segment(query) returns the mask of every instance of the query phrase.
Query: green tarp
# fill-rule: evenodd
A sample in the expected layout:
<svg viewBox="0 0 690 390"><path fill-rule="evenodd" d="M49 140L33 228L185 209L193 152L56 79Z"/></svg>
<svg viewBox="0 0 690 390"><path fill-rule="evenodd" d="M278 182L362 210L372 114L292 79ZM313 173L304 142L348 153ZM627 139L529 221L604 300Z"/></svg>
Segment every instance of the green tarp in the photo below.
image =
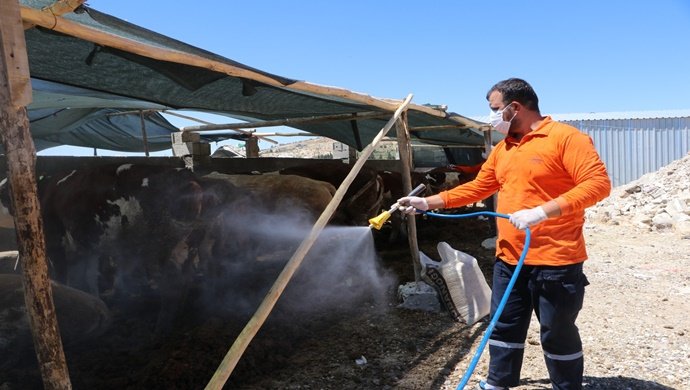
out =
<svg viewBox="0 0 690 390"><path fill-rule="evenodd" d="M141 118L137 115L111 115L116 111L139 109L178 109L208 112L248 121L271 120L386 110L354 99L322 93L311 93L289 87L297 81L261 71L126 22L81 5L75 12L62 16L68 20L112 35L166 50L193 55L246 70L271 80L271 85L253 79L230 76L224 73L182 63L164 61L105 46L37 26L25 31L30 69L34 90L34 101L29 107L32 132L37 145L74 145L125 151L142 151ZM463 128L412 132L413 138L426 143L474 146L482 146L484 142L479 123L453 113L438 117L411 107L408 111L409 127L459 125ZM389 118L364 119L313 124L296 124L290 126L345 143L360 150L372 141ZM145 126L151 151L169 148L169 133L177 130L159 114L146 115ZM20 5L38 9L51 5L53 1L21 0ZM51 125L46 124L50 118L56 119Z"/></svg>

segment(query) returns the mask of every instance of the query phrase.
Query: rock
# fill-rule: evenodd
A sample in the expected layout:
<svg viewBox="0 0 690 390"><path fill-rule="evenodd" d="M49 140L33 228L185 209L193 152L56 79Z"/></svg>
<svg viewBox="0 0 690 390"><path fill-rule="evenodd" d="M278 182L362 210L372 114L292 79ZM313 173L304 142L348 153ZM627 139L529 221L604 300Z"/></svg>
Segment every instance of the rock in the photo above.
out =
<svg viewBox="0 0 690 390"><path fill-rule="evenodd" d="M690 239L690 220L685 220L679 222L674 225L674 229L676 233L680 235L681 237L686 239Z"/></svg>
<svg viewBox="0 0 690 390"><path fill-rule="evenodd" d="M672 228L674 224L674 220L669 214L665 212L661 212L653 217L651 221L654 228L658 230L663 230Z"/></svg>
<svg viewBox="0 0 690 390"><path fill-rule="evenodd" d="M482 241L481 246L486 249L496 249L496 237L490 237L492 238L488 238Z"/></svg>
<svg viewBox="0 0 690 390"><path fill-rule="evenodd" d="M399 308L437 312L441 312L441 304L436 291L433 287L422 281L418 282L410 282L398 287L398 297L401 302L398 306Z"/></svg>
<svg viewBox="0 0 690 390"><path fill-rule="evenodd" d="M690 154L671 163L655 172L648 173L636 180L613 189L610 196L592 207L586 210L586 217L591 222L614 225L627 223L640 229L645 230L666 231L673 230L684 236L689 235L686 221L690 219Z"/></svg>

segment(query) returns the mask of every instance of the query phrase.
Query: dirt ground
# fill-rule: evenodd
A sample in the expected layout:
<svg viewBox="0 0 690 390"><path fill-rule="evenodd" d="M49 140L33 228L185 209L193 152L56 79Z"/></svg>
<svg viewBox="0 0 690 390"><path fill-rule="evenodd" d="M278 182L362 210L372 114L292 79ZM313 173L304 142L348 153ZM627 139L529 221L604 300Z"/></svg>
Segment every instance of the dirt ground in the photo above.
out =
<svg viewBox="0 0 690 390"><path fill-rule="evenodd" d="M241 358L225 388L232 389L455 389L465 371L486 328L488 318L470 327L452 320L446 312L412 311L398 308L397 285L413 280L413 271L406 244L390 244L381 236L376 236L376 244L382 267L397 278L386 292L384 301L368 299L365 293L356 304L312 312L293 312L290 305L280 302ZM590 258L586 263L585 271L591 283L587 289L584 308L578 321L585 346L585 380L587 389L690 389L690 278L690 241L670 233L643 232L629 226L589 225L585 228ZM204 312L189 307L168 336L157 337L151 333L152 303L141 299L138 310L121 313L113 309L113 326L99 340L67 349L67 358L74 389L196 389L204 387L251 314L235 316ZM486 220L419 220L420 249L430 257L438 258L435 248L438 242L446 241L454 248L475 256L486 275L490 273L493 251L481 247L481 242L492 234ZM542 357L538 333L534 323L529 333L520 389L550 389ZM0 371L0 390L43 388L32 356L24 356L22 365ZM471 386L485 376L488 354L485 350L470 382ZM366 291L367 286L352 286ZM300 299L294 294L285 299Z"/></svg>

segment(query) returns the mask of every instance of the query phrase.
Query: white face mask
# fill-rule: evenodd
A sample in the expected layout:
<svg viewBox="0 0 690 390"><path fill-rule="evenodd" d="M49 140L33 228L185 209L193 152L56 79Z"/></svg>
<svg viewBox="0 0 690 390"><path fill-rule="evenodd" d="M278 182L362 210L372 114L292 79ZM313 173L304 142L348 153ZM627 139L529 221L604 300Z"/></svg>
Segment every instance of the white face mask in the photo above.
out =
<svg viewBox="0 0 690 390"><path fill-rule="evenodd" d="M503 114L505 110L509 105L506 105L503 109L494 111L492 110L489 115L490 124L495 130L502 134L508 134L512 120L513 120L516 114L516 112L512 118L508 121L503 120Z"/></svg>

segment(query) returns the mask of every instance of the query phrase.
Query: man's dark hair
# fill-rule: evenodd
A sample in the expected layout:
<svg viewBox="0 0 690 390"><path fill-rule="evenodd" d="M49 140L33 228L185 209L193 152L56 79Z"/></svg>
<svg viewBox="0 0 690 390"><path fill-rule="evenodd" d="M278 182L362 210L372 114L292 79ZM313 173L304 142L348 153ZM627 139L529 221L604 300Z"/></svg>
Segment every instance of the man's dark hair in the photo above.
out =
<svg viewBox="0 0 690 390"><path fill-rule="evenodd" d="M530 110L539 112L538 101L538 97L530 84L523 80L518 78L511 78L506 80L500 81L490 88L486 96L487 101L492 92L497 91L501 93L503 98L503 103L506 105L514 101L518 102Z"/></svg>

